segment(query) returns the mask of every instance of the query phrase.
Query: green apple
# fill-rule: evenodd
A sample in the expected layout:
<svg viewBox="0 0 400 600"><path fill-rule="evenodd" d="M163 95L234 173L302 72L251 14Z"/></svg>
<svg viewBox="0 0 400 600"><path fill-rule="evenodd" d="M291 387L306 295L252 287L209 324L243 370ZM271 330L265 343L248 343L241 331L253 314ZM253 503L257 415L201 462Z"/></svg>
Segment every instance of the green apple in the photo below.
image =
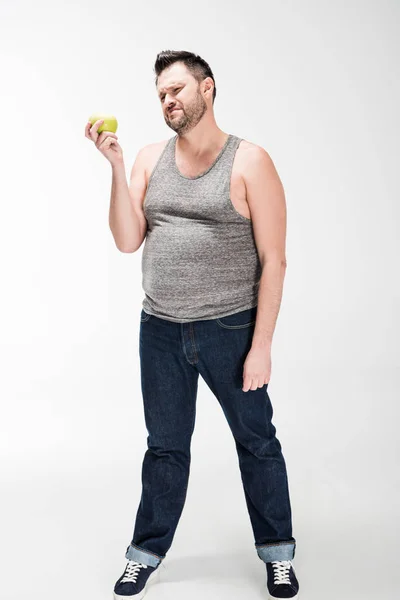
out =
<svg viewBox="0 0 400 600"><path fill-rule="evenodd" d="M92 125L100 119L105 121L99 127L97 131L100 133L104 131L107 131L115 133L117 131L118 123L116 117L112 115L100 114L97 113L90 116L88 120Z"/></svg>

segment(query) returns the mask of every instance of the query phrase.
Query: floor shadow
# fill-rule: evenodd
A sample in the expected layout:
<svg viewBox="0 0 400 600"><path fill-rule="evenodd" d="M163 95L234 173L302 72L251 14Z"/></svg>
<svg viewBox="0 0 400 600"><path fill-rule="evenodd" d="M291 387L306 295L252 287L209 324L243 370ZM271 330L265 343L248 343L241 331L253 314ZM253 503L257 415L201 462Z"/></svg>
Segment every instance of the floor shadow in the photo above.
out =
<svg viewBox="0 0 400 600"><path fill-rule="evenodd" d="M259 558L244 557L239 554L209 555L201 555L194 555L177 558L167 558L161 563L160 582L175 582L190 581L226 583L232 583L232 579L247 585L252 583L256 587L262 586L264 580L266 576L265 566Z"/></svg>

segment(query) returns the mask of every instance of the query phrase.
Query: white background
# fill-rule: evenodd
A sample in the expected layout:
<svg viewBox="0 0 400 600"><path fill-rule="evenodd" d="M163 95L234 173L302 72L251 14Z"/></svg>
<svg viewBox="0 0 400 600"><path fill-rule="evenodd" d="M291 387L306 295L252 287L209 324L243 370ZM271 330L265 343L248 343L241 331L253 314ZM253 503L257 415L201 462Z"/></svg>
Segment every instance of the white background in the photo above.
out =
<svg viewBox="0 0 400 600"><path fill-rule="evenodd" d="M395 1L231 1L186 3L114 1L27 2L3 0L0 10L1 108L1 367L0 457L1 461L1 599L111 599L114 582L122 574L141 490L140 473L146 440L139 375L138 334L143 291L141 285L141 251L126 255L117 250L108 226L111 166L83 134L89 114L100 111L117 115L127 174L140 147L175 135L164 122L155 89L153 66L159 50L184 49L200 54L211 65L216 81L215 117L220 128L264 147L270 153L284 185L288 210L287 267L282 304L273 342L270 393L278 436L287 462L297 551L294 562L303 600L397 598L399 499L399 185L399 4ZM200 378L189 488L185 507L159 583L148 591L148 598L186 598L255 599L265 597L265 567L256 554L233 439L218 402Z"/></svg>

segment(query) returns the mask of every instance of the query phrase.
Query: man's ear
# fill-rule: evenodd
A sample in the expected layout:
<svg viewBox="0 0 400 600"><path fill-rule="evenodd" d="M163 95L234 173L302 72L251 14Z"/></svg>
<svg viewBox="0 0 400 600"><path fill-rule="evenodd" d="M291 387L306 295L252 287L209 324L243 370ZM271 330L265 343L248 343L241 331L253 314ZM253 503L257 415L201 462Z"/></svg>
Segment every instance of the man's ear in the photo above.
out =
<svg viewBox="0 0 400 600"><path fill-rule="evenodd" d="M213 89L213 82L211 78L209 77L205 79L204 84L204 90L205 92Z"/></svg>

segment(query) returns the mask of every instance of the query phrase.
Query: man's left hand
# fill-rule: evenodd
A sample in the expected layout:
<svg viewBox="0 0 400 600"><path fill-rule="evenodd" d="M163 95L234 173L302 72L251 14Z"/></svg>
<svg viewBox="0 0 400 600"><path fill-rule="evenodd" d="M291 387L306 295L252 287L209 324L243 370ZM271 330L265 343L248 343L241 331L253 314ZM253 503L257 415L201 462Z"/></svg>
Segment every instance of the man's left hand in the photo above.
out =
<svg viewBox="0 0 400 600"><path fill-rule="evenodd" d="M243 368L243 386L242 390L246 392L249 390L255 390L269 382L271 374L271 348L253 348L253 346L247 355Z"/></svg>

